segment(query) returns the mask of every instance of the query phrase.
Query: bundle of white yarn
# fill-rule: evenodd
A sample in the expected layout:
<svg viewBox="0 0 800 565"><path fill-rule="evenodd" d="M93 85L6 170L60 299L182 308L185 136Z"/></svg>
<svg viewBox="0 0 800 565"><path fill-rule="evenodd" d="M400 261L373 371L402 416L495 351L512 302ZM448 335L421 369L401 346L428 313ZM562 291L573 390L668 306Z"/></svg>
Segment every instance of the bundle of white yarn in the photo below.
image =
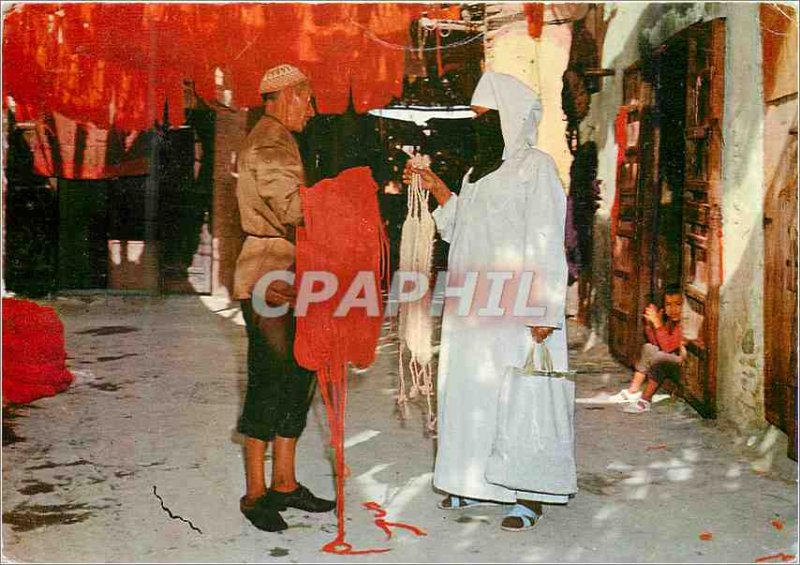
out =
<svg viewBox="0 0 800 565"><path fill-rule="evenodd" d="M433 329L430 313L430 296L427 292L424 297L416 301L401 303L399 328L400 346L400 378L398 399L401 415L407 417L407 403L421 394L425 397L429 431L433 432L435 425L432 403L434 388L431 362L433 353L432 336ZM400 250L399 269L404 272L415 272L423 274L429 279L432 265L433 244L436 227L428 205L428 191L423 188L419 174L413 174L411 182L407 189L408 212L402 228ZM429 156L416 154L412 158L411 163L414 168L422 169L431 166ZM409 352L408 368L411 375L410 387L405 379L405 351Z"/></svg>

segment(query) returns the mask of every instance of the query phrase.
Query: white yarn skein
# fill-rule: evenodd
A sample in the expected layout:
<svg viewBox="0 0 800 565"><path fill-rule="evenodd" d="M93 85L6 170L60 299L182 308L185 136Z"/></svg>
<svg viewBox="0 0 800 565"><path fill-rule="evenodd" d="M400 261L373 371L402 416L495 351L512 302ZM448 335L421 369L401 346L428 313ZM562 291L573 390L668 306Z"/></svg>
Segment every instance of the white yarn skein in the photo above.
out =
<svg viewBox="0 0 800 565"><path fill-rule="evenodd" d="M398 400L403 416L407 413L406 402L420 394L427 397L427 413L430 430L433 420L431 397L434 392L431 363L432 357L432 323L429 310L430 298L427 293L422 299L414 302L401 304L399 330L401 352L400 361L400 394ZM429 278L432 264L433 241L435 234L435 223L428 207L428 192L422 188L420 175L413 174L410 186L407 188L408 212L402 228L401 236L399 270L407 272L419 272ZM412 378L411 386L407 388L405 380L405 361L402 351L403 347L407 348L411 356L409 367ZM412 158L411 163L416 168L428 168L430 164L429 156L416 154Z"/></svg>

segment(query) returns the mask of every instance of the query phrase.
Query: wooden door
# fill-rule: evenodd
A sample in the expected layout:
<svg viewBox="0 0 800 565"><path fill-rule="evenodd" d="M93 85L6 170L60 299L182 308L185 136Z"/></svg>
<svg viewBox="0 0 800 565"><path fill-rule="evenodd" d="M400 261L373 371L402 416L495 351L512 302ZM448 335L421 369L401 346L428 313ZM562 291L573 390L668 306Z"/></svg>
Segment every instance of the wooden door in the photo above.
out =
<svg viewBox="0 0 800 565"><path fill-rule="evenodd" d="M639 178L638 137L642 105L640 97L641 85L641 70L636 66L625 71L623 86L623 105L617 126L619 150L616 184L617 211L612 242L611 273L611 314L609 320L609 347L612 354L623 363L630 365L635 354L632 350L631 343L635 334L635 320L639 307L636 295L630 291L638 286L636 215Z"/></svg>
<svg viewBox="0 0 800 565"><path fill-rule="evenodd" d="M636 363L643 341L643 308L651 294L651 247L653 234L649 228L653 213L659 136L653 107L654 93L651 83L644 80L641 68L635 65L625 72L623 88L623 104L619 127L625 129L617 137L624 139L617 170L617 199L618 205L612 244L611 313L609 321L609 346L612 353L618 360L630 366Z"/></svg>
<svg viewBox="0 0 800 565"><path fill-rule="evenodd" d="M722 277L721 245L722 223L721 213L722 175L722 135L725 33L724 20L718 19L691 27L687 33L688 59L686 89L686 156L683 198L683 256L682 277L686 314L684 333L689 340L687 347L688 357L684 365L682 380L684 398L704 417L716 417L716 390L719 304L719 289Z"/></svg>
<svg viewBox="0 0 800 565"><path fill-rule="evenodd" d="M760 8L765 108L765 148L766 192L764 206L764 343L765 347L764 400L766 419L789 435L788 456L797 461L797 439L796 409L798 376L797 355L797 306L798 246L797 233L798 149L797 145L798 93L796 69L798 64L797 42L798 24L797 11L770 4L761 4Z"/></svg>
<svg viewBox="0 0 800 565"><path fill-rule="evenodd" d="M764 396L766 419L789 435L789 456L797 461L797 428L796 423L797 375L797 276L798 270L797 255L798 251L797 228L797 140L796 133L789 136L776 168L775 176L768 187L764 213L765 266L764 282L765 358L765 383Z"/></svg>

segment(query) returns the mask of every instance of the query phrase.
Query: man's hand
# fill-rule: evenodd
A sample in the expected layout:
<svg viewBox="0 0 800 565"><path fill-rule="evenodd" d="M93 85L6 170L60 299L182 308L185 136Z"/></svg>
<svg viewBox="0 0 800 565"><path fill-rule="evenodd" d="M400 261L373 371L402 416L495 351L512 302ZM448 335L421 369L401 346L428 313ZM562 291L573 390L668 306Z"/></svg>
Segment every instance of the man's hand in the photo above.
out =
<svg viewBox="0 0 800 565"><path fill-rule="evenodd" d="M270 284L266 292L265 299L267 304L274 307L283 305L288 303L291 307L295 306L297 292L293 285L291 285L282 280L276 280Z"/></svg>
<svg viewBox="0 0 800 565"><path fill-rule="evenodd" d="M552 327L535 326L530 328L532 337L537 343L541 343L549 337L553 332L556 329Z"/></svg>

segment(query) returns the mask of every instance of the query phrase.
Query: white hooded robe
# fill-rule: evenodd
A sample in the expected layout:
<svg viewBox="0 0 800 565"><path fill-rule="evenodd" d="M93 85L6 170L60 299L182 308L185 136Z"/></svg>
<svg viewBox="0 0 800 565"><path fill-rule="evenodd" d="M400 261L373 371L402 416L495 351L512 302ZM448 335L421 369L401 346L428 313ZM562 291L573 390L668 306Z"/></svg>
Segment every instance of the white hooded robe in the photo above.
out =
<svg viewBox="0 0 800 565"><path fill-rule="evenodd" d="M528 305L546 308L539 316L478 316L479 307L486 305L479 300L466 317L457 313L458 297L446 298L442 328L438 375L438 445L433 486L448 493L478 499L513 503L518 497L516 491L487 482L484 475L495 434L498 395L507 366L523 366L533 344L530 326L547 326L557 328L545 342L550 350L555 370L568 370L568 358L565 321L567 266L564 244L566 208L566 196L551 156L534 147L542 109L537 94L511 75L488 72L480 79L471 104L498 110L505 144L504 161L498 169L472 184L465 176L459 196L453 194L445 204L434 211L433 216L442 239L450 243L448 266L448 286L462 287L467 272L479 272L483 282L488 271L514 272L533 271L535 275ZM525 492L518 495L523 499L559 503L568 501L565 495ZM485 299L489 293L487 283L481 282L479 296ZM513 304L513 295L504 305Z"/></svg>

